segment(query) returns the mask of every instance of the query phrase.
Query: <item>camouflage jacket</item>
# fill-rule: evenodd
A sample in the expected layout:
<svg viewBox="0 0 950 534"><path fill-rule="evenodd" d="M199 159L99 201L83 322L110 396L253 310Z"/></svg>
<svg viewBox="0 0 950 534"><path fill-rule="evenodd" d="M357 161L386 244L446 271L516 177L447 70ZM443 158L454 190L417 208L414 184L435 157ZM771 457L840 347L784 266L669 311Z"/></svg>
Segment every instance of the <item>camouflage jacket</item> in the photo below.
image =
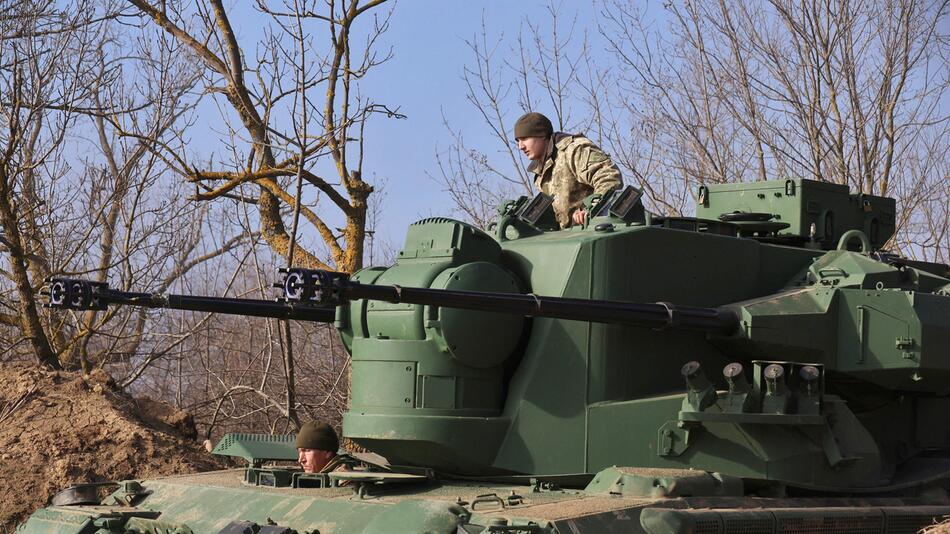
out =
<svg viewBox="0 0 950 534"><path fill-rule="evenodd" d="M553 207L561 228L565 228L571 225L571 214L583 205L583 200L588 196L595 193L603 193L623 185L619 169L603 151L587 138L582 135L555 133L543 160L532 162L527 170L535 175L535 184L538 190L554 197Z"/></svg>

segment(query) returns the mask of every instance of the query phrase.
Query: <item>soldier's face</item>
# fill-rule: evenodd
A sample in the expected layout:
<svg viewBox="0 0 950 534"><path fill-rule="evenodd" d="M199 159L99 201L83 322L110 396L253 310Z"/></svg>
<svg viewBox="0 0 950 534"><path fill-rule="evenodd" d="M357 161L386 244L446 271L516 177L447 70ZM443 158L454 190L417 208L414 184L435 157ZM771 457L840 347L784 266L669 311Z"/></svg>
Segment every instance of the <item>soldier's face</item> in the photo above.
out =
<svg viewBox="0 0 950 534"><path fill-rule="evenodd" d="M316 449L298 448L298 462L306 473L315 473L323 469L334 455L334 452L320 450Z"/></svg>
<svg viewBox="0 0 950 534"><path fill-rule="evenodd" d="M548 138L544 137L523 137L517 139L518 149L522 151L529 160L539 160L545 155Z"/></svg>

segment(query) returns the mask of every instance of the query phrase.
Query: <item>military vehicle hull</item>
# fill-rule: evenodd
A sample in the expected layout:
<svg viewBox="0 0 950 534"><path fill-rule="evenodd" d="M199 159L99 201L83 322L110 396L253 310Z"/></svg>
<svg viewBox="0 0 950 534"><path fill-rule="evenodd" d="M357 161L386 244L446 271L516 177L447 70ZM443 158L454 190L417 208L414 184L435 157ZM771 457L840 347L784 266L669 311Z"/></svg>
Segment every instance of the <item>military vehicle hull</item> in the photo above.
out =
<svg viewBox="0 0 950 534"><path fill-rule="evenodd" d="M601 472L583 489L563 489L549 483L489 483L469 481L441 481L410 485L381 483L368 490L348 487L314 489L255 487L246 486L242 469L146 480L135 490L148 493L133 500L136 506L52 506L37 512L19 529L20 534L45 533L191 533L195 534L279 532L368 534L424 532L452 534L491 532L563 534L584 533L693 533L750 534L783 532L817 534L870 532L912 534L950 514L950 505L938 498L863 497L755 498L736 496L691 496L691 492L729 492L738 489L704 474L651 469L613 468ZM124 493L118 492L111 497L122 501Z"/></svg>
<svg viewBox="0 0 950 534"><path fill-rule="evenodd" d="M123 483L105 502L113 507L87 507L94 497L39 511L23 526L24 532L99 532L270 534L349 532L738 532L869 533L913 532L950 512L950 266L909 260L881 250L896 228L894 199L849 193L846 187L799 180L701 187L696 199L701 214L721 213L718 220L654 216L644 211L631 187L589 202L585 225L548 232L541 217L551 199L520 200L505 207L493 236L459 221L434 217L412 225L395 265L347 274L301 269L284 270L280 303L223 299L114 291L105 284L63 279L50 281L50 303L65 309L104 309L110 305L167 307L313 321L333 321L352 356L351 405L343 420L344 436L387 459L312 478L267 463L296 459L291 436L226 436L214 451L247 459L248 470Z"/></svg>

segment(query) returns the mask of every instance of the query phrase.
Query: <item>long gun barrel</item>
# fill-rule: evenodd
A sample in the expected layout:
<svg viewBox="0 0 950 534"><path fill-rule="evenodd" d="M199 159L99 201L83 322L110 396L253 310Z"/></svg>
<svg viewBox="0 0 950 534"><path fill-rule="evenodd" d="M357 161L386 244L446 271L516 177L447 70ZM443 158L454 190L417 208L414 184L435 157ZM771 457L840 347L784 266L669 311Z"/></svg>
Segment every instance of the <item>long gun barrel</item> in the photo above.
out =
<svg viewBox="0 0 950 534"><path fill-rule="evenodd" d="M335 308L331 306L317 306L265 300L135 292L128 292L109 288L107 283L65 278L50 278L43 294L48 297L48 307L82 310L104 310L110 305L124 305L154 308L161 308L295 320L317 322L333 322L335 314Z"/></svg>
<svg viewBox="0 0 950 534"><path fill-rule="evenodd" d="M476 310L527 316L568 319L604 323L637 325L659 329L677 328L724 334L729 334L737 330L738 320L734 313L726 309L674 305L670 303L641 303L542 296L530 294L466 291L364 284L349 280L346 274L319 270L291 269L286 271L283 284L286 300L290 302L307 302L337 305L346 302L363 299Z"/></svg>
<svg viewBox="0 0 950 534"><path fill-rule="evenodd" d="M104 310L110 305L123 305L184 310L319 322L333 322L336 305L361 299L475 310L517 315L643 326L657 329L674 328L724 334L735 332L738 322L734 313L725 309L675 305L670 303L641 303L542 296L530 294L466 291L365 284L349 280L346 274L324 270L283 269L284 280L274 285L283 288L285 296L277 301L120 291L111 288L105 283L63 278L52 278L46 291L50 307L71 309Z"/></svg>

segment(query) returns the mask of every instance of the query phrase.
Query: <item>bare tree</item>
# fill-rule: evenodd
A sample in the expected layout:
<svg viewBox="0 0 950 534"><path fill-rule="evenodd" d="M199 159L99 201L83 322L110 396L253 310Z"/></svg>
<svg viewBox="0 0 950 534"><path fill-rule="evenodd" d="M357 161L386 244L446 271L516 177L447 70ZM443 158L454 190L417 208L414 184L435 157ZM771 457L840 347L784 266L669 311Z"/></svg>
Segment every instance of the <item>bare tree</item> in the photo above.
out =
<svg viewBox="0 0 950 534"><path fill-rule="evenodd" d="M45 277L62 275L89 278L122 290L269 297L271 266L304 263L308 255L349 271L361 265L365 236L379 220L378 203L369 196L373 189L361 179L363 127L374 113L399 115L359 94L359 79L389 55L372 51L388 20L363 14L380 3L335 5L321 15L318 3L256 7L269 21L254 67L234 66L233 59L243 60L221 4L196 3L191 13L155 11L167 19L193 22L226 67L223 75L214 61L196 64L194 42L160 24L127 25L150 6L114 4L112 0L90 0L81 4L23 3L3 20L3 60L0 66L3 160L0 202L4 259L9 261L0 290L0 344L3 360L30 357L57 368L107 368L120 386L174 402L195 413L208 436L227 429L268 428L279 432L298 425L303 414L338 422L347 402L349 361L330 325L307 325L195 313L116 307L104 311L42 312L34 302ZM205 134L206 102L224 104L218 149L204 154L189 141ZM321 250L300 234L308 222L327 238ZM330 52L321 52L311 36L314 25L325 29ZM352 33L357 15L376 23ZM274 244L275 227L285 233L285 245ZM318 169L338 178L317 178ZM264 173L247 181L247 173Z"/></svg>
<svg viewBox="0 0 950 534"><path fill-rule="evenodd" d="M3 53L0 57L0 82L3 88L0 109L0 219L3 230L2 240L10 269L2 274L14 286L9 299L3 299L4 312L0 314L0 322L12 327L27 341L32 352L39 363L56 368L61 367L55 342L45 330L36 305L37 282L50 273L50 254L37 232L43 212L49 208L40 194L45 179L56 180L66 172L63 162L64 138L75 117L75 111L86 99L85 85L89 80L82 67L94 52L97 28L102 18L95 8L65 12L47 4L24 2L6 9L0 22L0 39Z"/></svg>
<svg viewBox="0 0 950 534"><path fill-rule="evenodd" d="M551 7L544 32L537 32L536 19L529 28L543 38L510 40L509 63L496 60L493 52L509 42L501 39L490 47L485 39L472 46L474 58L466 73L470 89L468 99L489 122L488 131L508 146L508 153L467 147L458 136L452 149L439 160L441 179L468 216L480 223L486 211L470 209L499 192L508 193L512 180L499 179L493 170L507 164L511 150L500 128L505 110L541 106L563 123L567 108L586 118L575 123L592 129L620 166L627 181L644 189L658 212L680 215L692 207L697 184L799 177L851 185L853 191L897 197L900 203L897 235L890 245L911 256L945 260L946 222L940 219L950 194L944 160L950 144L950 118L946 111L950 66L950 40L946 34L947 0L843 1L802 4L781 0L765 3L740 0L664 4L662 11L624 0L597 1L597 32L598 53L588 44L574 48L559 40L559 19L569 16L559 6Z"/></svg>
<svg viewBox="0 0 950 534"><path fill-rule="evenodd" d="M365 124L375 114L401 118L397 111L365 97L359 90L360 81L391 54L376 52L377 40L387 30L389 13L374 17L373 11L386 0L323 2L308 0L280 2L255 1L256 16L267 20L255 55L247 53L248 45L240 43L231 21L234 13L217 0L209 2L175 2L156 4L143 0L129 1L144 18L188 49L192 57L200 63L205 91L222 110L219 131L222 149L200 161L184 148L184 131L178 143L161 145L156 152L180 175L196 187L195 200L227 199L255 207L260 236L287 265L329 268L350 272L362 268L371 185L362 178ZM263 404L251 412L276 413L294 426L299 426L299 409L297 368L299 345L288 322L275 326L268 320L264 355L279 348L281 377L277 381L268 373L252 373L258 385L247 385L245 372L236 381L216 372L222 402L233 402L232 395L252 392ZM320 251L299 238L299 227L305 221L322 239ZM149 139L148 133L126 129L125 135ZM255 269L274 260L260 260L253 250ZM214 410L210 427L214 428L220 409ZM363 29L361 22L368 19L372 23Z"/></svg>
<svg viewBox="0 0 950 534"><path fill-rule="evenodd" d="M353 42L354 25L386 0L330 2L321 10L322 2L301 0L274 6L261 0L255 4L258 12L269 20L256 59L239 42L222 1L199 2L187 13L183 1L155 4L142 0L130 0L141 14L186 46L203 67L206 94L223 97L227 109L223 116L231 160L211 169L194 163L180 150L163 151L177 172L199 187L195 199L235 198L257 205L261 235L274 251L285 257L293 252L292 262L301 266L328 267L331 261L337 270L352 271L361 268L365 235L367 200L374 188L362 179L363 126L371 115L399 116L397 112L361 96L357 82L390 56L375 52L376 41L387 28L389 15L374 18L363 42ZM290 206L318 232L329 254L329 260L296 244L296 237L287 230L281 207ZM327 198L342 217L344 226L338 235L327 214L306 203L300 195L295 195L287 178L299 178L321 198ZM243 183L254 183L258 189L257 198L236 197L233 191ZM331 158L335 178L319 174L314 163L327 155ZM325 35L326 46L319 48L311 35ZM320 127L305 130L311 120ZM309 97L319 91L324 98ZM322 32L310 25L323 25ZM295 133L306 131L305 139Z"/></svg>
<svg viewBox="0 0 950 534"><path fill-rule="evenodd" d="M14 312L1 314L5 358L17 357L22 339L28 341L30 352L40 363L56 368L80 367L84 372L136 354L145 344L149 351L143 362L150 362L168 350L162 343L147 345L147 314L125 311L41 314L36 306L38 288L51 275L81 275L126 288L156 279L161 292L199 263L216 258L247 239L241 233L208 251L202 225L209 212L184 202L181 186L160 179L166 167L147 143L165 141L190 107L183 99L196 79L170 41L141 39L137 51L113 22L122 14L108 2L90 1L62 8L50 3L21 3L4 28L4 56L0 75L6 88L2 105L4 159L0 179L0 212L10 270L3 273L12 287L5 286L0 305ZM143 77L135 81L123 75L122 64L143 59L149 67L136 72ZM150 132L149 137L116 136L117 130L131 126ZM122 382L138 377L146 363Z"/></svg>
<svg viewBox="0 0 950 534"><path fill-rule="evenodd" d="M650 181L665 181L664 176L675 176L687 188L697 183L754 180L791 176L848 184L858 192L898 196L901 204L899 248L915 240L910 229L922 212L946 202L946 175L936 164L947 147L948 114L940 108L948 89L948 41L939 31L947 16L947 1L793 3L777 0L767 3L721 0L716 3L689 2L668 6L669 24L651 32L646 13L618 0L605 4L601 32L620 65L621 85L637 95L653 95L661 104L655 111L635 114L635 120L656 126L663 145L677 147L677 154L658 170L675 170L654 175ZM614 146L639 145L639 140L617 137Z"/></svg>

